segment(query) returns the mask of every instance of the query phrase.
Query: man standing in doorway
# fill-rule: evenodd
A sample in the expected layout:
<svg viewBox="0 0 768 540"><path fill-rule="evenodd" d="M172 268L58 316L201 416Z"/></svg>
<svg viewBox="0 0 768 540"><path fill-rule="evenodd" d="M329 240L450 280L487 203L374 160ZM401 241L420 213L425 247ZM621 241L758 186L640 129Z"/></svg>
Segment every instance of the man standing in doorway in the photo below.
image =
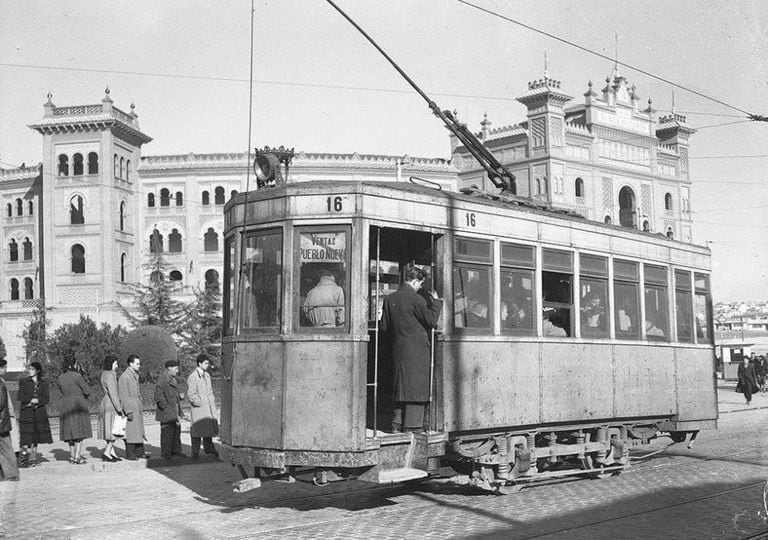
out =
<svg viewBox="0 0 768 540"><path fill-rule="evenodd" d="M218 413L212 388L211 379L209 374L210 362L205 354L199 354L196 360L197 366L187 379L188 392L188 398L191 405L191 424L190 428L191 446L191 453L193 458L198 458L202 440L205 453L218 456L218 453L211 439L218 434Z"/></svg>
<svg viewBox="0 0 768 540"><path fill-rule="evenodd" d="M385 297L380 327L381 331L389 333L395 367L395 412L392 428L393 432L408 431L423 431L425 407L429 400L431 363L430 348L430 331L437 326L443 303L438 297L436 292L431 291L432 301L431 306L427 306L427 301L418 293L426 277L423 271L414 267L406 270L403 283L397 291Z"/></svg>

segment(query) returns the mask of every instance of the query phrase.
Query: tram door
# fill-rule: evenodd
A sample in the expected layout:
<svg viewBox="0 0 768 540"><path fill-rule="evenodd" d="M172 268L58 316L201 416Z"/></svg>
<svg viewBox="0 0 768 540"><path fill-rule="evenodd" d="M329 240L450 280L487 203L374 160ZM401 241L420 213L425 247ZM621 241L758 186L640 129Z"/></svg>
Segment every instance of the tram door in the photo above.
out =
<svg viewBox="0 0 768 540"><path fill-rule="evenodd" d="M368 312L369 332L367 390L367 427L371 434L377 432L390 432L394 410L394 365L387 336L378 330L384 298L399 288L406 270L414 266L423 270L427 276L423 286L425 292L435 289L442 298L441 270L436 262L440 260L436 255L442 248L442 236L426 232L373 226L370 232L369 261L369 308ZM434 419L434 406L430 404L429 418Z"/></svg>

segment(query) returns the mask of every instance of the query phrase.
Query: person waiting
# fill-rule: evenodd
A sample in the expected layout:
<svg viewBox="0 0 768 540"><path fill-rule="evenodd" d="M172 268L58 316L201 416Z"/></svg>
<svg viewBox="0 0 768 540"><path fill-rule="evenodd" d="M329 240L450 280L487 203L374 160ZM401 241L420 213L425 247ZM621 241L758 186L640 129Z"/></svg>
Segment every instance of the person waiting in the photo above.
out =
<svg viewBox="0 0 768 540"><path fill-rule="evenodd" d="M309 291L303 305L303 312L311 324L316 327L331 327L342 326L345 321L345 314L344 310L345 300L343 289L336 284L334 274L328 270L324 269L319 272L319 282Z"/></svg>

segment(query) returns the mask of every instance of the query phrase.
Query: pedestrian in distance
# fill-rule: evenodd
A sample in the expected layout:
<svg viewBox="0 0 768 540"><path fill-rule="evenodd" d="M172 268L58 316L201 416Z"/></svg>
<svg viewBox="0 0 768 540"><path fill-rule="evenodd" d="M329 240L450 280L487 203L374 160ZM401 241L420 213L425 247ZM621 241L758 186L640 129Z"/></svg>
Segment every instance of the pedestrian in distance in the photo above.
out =
<svg viewBox="0 0 768 540"><path fill-rule="evenodd" d="M27 367L28 376L19 380L18 398L20 403L18 419L20 438L20 466L35 466L39 461L39 455L37 451L39 444L49 444L53 443L46 407L50 400L49 395L49 384L43 377L43 370L40 362L31 362Z"/></svg>
<svg viewBox="0 0 768 540"><path fill-rule="evenodd" d="M744 394L747 406L751 404L752 395L758 391L757 380L757 375L755 367L750 361L750 357L744 356L742 364L740 364L737 372L738 380L736 391Z"/></svg>
<svg viewBox="0 0 768 540"><path fill-rule="evenodd" d="M11 404L7 388L4 379L7 369L7 362L4 358L0 360L0 470L3 481L19 481L19 473L17 461L10 434L12 429L11 414Z"/></svg>
<svg viewBox="0 0 768 540"><path fill-rule="evenodd" d="M68 442L70 453L70 463L78 465L87 463L82 454L83 440L92 437L92 431L88 403L87 399L90 394L90 390L75 359L67 358L63 366L63 373L57 378L57 385L62 397L59 404L60 440Z"/></svg>
<svg viewBox="0 0 768 540"><path fill-rule="evenodd" d="M127 422L125 436L126 459L134 461L141 458L147 459L151 456L144 450L145 433L142 412L142 405L139 387L139 371L142 359L135 355L130 355L127 360L128 366L118 380L118 387L120 400L124 413L127 417Z"/></svg>
<svg viewBox="0 0 768 540"><path fill-rule="evenodd" d="M209 372L210 362L206 354L201 354L196 357L197 367L187 378L187 393L191 408L191 423L190 427L191 447L192 458L198 458L202 441L205 453L218 456L218 453L211 439L218 434L218 418L219 414L216 406Z"/></svg>
<svg viewBox="0 0 768 540"><path fill-rule="evenodd" d="M116 371L118 364L117 356L107 354L104 359L100 382L104 394L100 403L97 430L98 438L105 441L106 445L102 455L102 460L108 462L116 462L121 460L116 453L114 445L118 436L114 435L115 418L123 416L123 407L120 399Z"/></svg>
<svg viewBox="0 0 768 540"><path fill-rule="evenodd" d="M179 392L178 383L176 377L179 370L179 362L175 360L167 360L165 364L165 369L160 375L155 385L156 419L161 425L161 456L169 461L172 457L186 457L182 452L180 419L181 415L180 401L183 395Z"/></svg>
<svg viewBox="0 0 768 540"><path fill-rule="evenodd" d="M412 267L405 271L404 281L398 290L385 297L384 301L380 326L381 331L387 333L392 349L395 371L395 408L392 426L392 432L410 431L423 432L426 406L429 401L431 365L431 346L430 331L436 327L442 308L443 302L433 290L431 294L433 304L429 307L426 300L417 292L422 288L426 275L420 268Z"/></svg>

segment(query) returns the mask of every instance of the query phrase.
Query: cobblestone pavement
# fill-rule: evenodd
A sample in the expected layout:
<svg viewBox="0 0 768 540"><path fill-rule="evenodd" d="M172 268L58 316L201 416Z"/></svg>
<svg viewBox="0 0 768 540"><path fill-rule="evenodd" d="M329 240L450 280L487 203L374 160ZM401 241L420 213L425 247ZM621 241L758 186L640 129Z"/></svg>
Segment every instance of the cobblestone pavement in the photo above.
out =
<svg viewBox="0 0 768 540"><path fill-rule="evenodd" d="M10 538L402 538L612 538L742 538L768 531L762 494L768 475L768 394L756 395L748 408L731 384L720 383L721 424L717 431L701 433L693 451L676 444L647 459L637 461L623 474L603 480L572 480L532 486L512 495L496 496L461 487L432 482L384 487L353 481L317 488L305 477L292 484L273 482L246 494L232 494L231 484L240 478L234 468L211 458L192 460L104 463L99 459L101 443L92 439L85 443L91 457L87 465L69 465L65 445L58 443L42 448L46 461L36 468L22 470L22 482L0 482L0 534ZM148 424L149 449L158 456L159 425ZM665 438L635 452L636 457L664 448L670 441ZM188 426L184 426L185 452L189 452Z"/></svg>

